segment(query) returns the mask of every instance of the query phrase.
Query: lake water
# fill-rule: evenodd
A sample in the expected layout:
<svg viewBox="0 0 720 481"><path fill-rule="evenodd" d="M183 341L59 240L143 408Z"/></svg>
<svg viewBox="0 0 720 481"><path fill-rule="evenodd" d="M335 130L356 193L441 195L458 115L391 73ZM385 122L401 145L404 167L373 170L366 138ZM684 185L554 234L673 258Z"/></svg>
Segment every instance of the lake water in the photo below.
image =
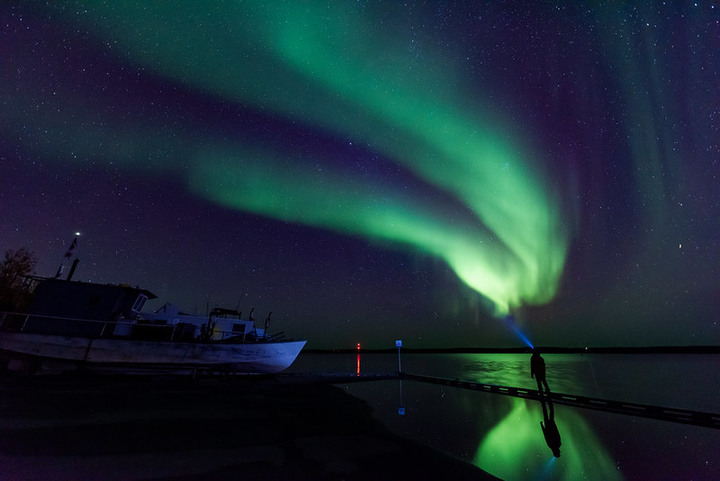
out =
<svg viewBox="0 0 720 481"><path fill-rule="evenodd" d="M407 380L362 382L342 385L346 392L370 403L376 417L395 433L421 442L464 459L500 478L508 480L720 480L720 430L554 404L554 419L562 440L561 453L556 459L545 441L541 425L547 415L540 402ZM720 412L720 355L677 355L545 354L549 387L555 392L716 413ZM401 360L404 372L534 389L536 385L530 374L528 354L403 354ZM358 368L357 354L325 354L303 353L291 368L291 372L354 373ZM360 354L359 369L364 374L398 371L398 354Z"/></svg>

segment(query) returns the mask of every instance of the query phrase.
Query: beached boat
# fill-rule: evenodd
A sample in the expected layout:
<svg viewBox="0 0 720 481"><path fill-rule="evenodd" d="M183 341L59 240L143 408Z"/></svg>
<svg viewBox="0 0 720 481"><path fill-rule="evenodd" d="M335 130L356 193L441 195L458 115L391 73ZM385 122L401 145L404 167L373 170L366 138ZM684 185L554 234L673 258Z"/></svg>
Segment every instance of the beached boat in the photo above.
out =
<svg viewBox="0 0 720 481"><path fill-rule="evenodd" d="M28 287L33 292L26 312L0 312L0 357L6 370L27 372L54 371L80 368L94 371L132 374L167 372L214 372L252 374L274 373L284 370L292 364L304 346L306 340L283 340L282 334L270 335L267 331L269 316L263 328L256 328L252 313L247 320L240 319L240 313L226 309L215 309L206 316L196 316L181 313L168 304L154 312L143 312L144 302L157 297L147 290L127 285L106 285L53 278L28 277Z"/></svg>

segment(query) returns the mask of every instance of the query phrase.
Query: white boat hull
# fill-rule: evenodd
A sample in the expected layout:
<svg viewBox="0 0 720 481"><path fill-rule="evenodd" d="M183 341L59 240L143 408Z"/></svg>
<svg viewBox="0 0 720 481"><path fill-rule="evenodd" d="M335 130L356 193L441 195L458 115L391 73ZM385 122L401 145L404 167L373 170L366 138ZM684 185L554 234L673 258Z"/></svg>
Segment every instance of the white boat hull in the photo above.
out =
<svg viewBox="0 0 720 481"><path fill-rule="evenodd" d="M199 343L117 339L95 339L17 332L0 332L0 350L10 354L33 358L80 363L88 368L97 367L115 367L128 372L134 370L203 369L248 374L277 373L289 367L294 361L307 341L286 341L236 344L230 343Z"/></svg>

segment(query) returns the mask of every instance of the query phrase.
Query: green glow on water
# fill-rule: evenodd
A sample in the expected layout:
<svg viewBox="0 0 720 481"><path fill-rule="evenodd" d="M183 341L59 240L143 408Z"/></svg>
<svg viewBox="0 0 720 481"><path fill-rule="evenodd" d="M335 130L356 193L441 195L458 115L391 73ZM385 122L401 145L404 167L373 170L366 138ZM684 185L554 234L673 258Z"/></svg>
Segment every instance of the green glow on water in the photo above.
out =
<svg viewBox="0 0 720 481"><path fill-rule="evenodd" d="M540 423L543 419L543 412L539 403L513 398L507 401L512 404L511 412L489 432L478 447L474 461L477 466L493 475L505 480L546 479L573 481L579 479L586 479L588 475L593 479L601 479L610 481L622 479L608 452L582 417L572 410L555 407L556 413L555 420L562 439L561 456L551 463L552 453L545 441Z"/></svg>
<svg viewBox="0 0 720 481"><path fill-rule="evenodd" d="M516 132L493 105L478 95L478 85L468 85L454 52L437 47L424 49L421 62L407 52L409 29L389 27L388 11L373 12L374 5L359 6L344 2L275 2L189 3L105 2L92 5L79 20L101 38L111 40L116 52L158 74L232 102L249 105L349 139L382 155L433 188L433 194L461 204L463 213L439 208L435 198L403 193L400 186L368 181L334 168L348 159L321 158L322 170L293 162L292 153L281 154L259 147L184 136L188 167L185 180L193 191L221 205L380 241L387 241L443 259L462 281L491 301L500 316L524 304L539 304L553 299L561 276L569 241L560 205L543 173L537 169L539 154ZM168 159L164 170L178 173L176 161Z"/></svg>

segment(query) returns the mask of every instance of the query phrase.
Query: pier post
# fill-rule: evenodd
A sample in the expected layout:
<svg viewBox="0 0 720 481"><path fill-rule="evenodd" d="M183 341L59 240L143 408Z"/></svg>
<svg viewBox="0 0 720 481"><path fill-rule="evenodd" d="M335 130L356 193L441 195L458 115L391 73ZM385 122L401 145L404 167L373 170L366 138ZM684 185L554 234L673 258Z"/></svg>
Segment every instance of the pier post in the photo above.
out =
<svg viewBox="0 0 720 481"><path fill-rule="evenodd" d="M398 349L398 372L399 374L402 373L401 364L401 354L402 340L396 340L396 346Z"/></svg>

